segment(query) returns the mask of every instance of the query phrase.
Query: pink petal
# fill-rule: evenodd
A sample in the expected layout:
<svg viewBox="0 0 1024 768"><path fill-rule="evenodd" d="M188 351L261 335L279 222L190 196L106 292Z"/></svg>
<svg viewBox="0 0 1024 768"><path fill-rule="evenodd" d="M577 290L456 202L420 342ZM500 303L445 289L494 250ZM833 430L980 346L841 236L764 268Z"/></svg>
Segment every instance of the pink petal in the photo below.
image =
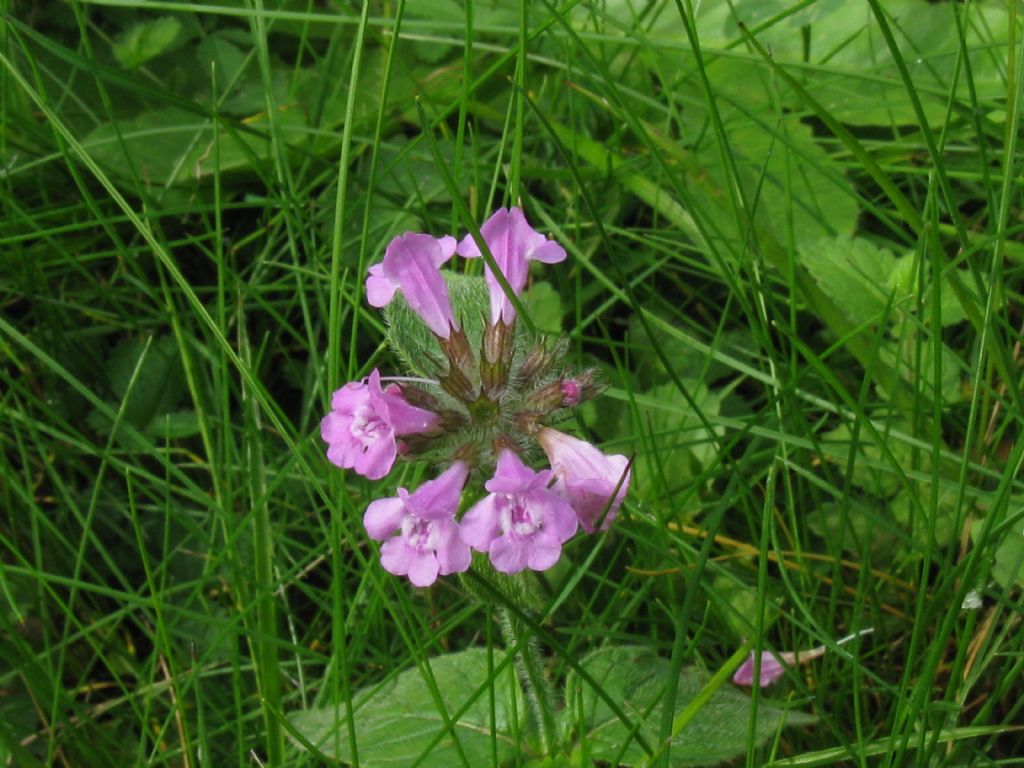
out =
<svg viewBox="0 0 1024 768"><path fill-rule="evenodd" d="M387 538L400 527L405 514L405 506L399 498L392 497L375 500L369 504L363 518L363 524L369 536L376 540L381 541Z"/></svg>
<svg viewBox="0 0 1024 768"><path fill-rule="evenodd" d="M427 587L431 585L436 581L439 571L439 566L436 556L431 552L425 553L418 553L410 559L408 567L408 577L411 583L418 587Z"/></svg>
<svg viewBox="0 0 1024 768"><path fill-rule="evenodd" d="M397 456L397 446L393 435L379 438L369 445L363 453L355 460L353 468L359 474L371 480L381 479L390 472Z"/></svg>
<svg viewBox="0 0 1024 768"><path fill-rule="evenodd" d="M347 383L333 393L331 404L332 411L344 414L350 414L358 408L368 402L370 396L366 383L361 381Z"/></svg>
<svg viewBox="0 0 1024 768"><path fill-rule="evenodd" d="M323 417L320 424L320 430L321 438L326 442L330 444L347 438L351 435L348 426L351 420L346 418L334 409Z"/></svg>
<svg viewBox="0 0 1024 768"><path fill-rule="evenodd" d="M533 536L527 555L527 564L530 569L537 571L544 571L555 565L561 557L562 543L557 535L544 529Z"/></svg>
<svg viewBox="0 0 1024 768"><path fill-rule="evenodd" d="M500 536L499 512L496 505L495 495L489 494L467 511L460 522L460 530L459 534L462 541L478 551L487 552L491 548L492 542Z"/></svg>
<svg viewBox="0 0 1024 768"><path fill-rule="evenodd" d="M774 654L764 652L761 656L761 664L759 686L764 688L776 681L784 673L784 668L779 660ZM750 686L754 684L755 653L751 652L749 658L738 668L733 677L733 682L738 685Z"/></svg>
<svg viewBox="0 0 1024 768"><path fill-rule="evenodd" d="M445 518L453 519L458 509L461 493L468 475L468 467L463 461L457 461L435 479L424 482L409 498L407 504L411 512L421 519L428 520L441 520Z"/></svg>
<svg viewBox="0 0 1024 768"><path fill-rule="evenodd" d="M355 440L346 440L329 444L327 452L327 458L333 464L341 468L353 468L355 464L363 455L363 446Z"/></svg>
<svg viewBox="0 0 1024 768"><path fill-rule="evenodd" d="M388 420L397 436L401 436L431 431L439 425L440 418L436 413L410 405L401 393L400 388L392 385L384 391L381 398L387 410Z"/></svg>
<svg viewBox="0 0 1024 768"><path fill-rule="evenodd" d="M538 473L526 466L515 452L509 449L503 449L499 455L495 475L485 483L485 488L494 493L515 493L525 491L538 486L543 487L548 481L551 473L547 470Z"/></svg>
<svg viewBox="0 0 1024 768"><path fill-rule="evenodd" d="M495 211L480 228L480 234L487 246L499 271L505 278L514 295L521 295L528 277L528 261L535 260L551 263L563 260L566 255L563 248L531 228L521 209L514 207L510 209L501 208ZM516 317L515 309L492 270L488 265L485 272L489 293L491 309L491 323L495 324L500 320L509 325ZM482 252L470 234L459 243L457 253L466 258L479 257Z"/></svg>
<svg viewBox="0 0 1024 768"><path fill-rule="evenodd" d="M386 540L381 547L381 564L387 572L397 576L406 576L413 561L417 556L417 552L408 546L399 535Z"/></svg>
<svg viewBox="0 0 1024 768"><path fill-rule="evenodd" d="M436 265L439 267L451 259L456 251L457 245L456 238L449 235L435 239L440 249L440 255Z"/></svg>
<svg viewBox="0 0 1024 768"><path fill-rule="evenodd" d="M369 275L365 282L365 290L368 303L373 307L382 308L390 303L399 287L396 283L383 274L383 264L379 263L369 267Z"/></svg>
<svg viewBox="0 0 1024 768"><path fill-rule="evenodd" d="M507 536L503 536L492 543L490 550L490 557L493 567L500 572L507 574L513 574L522 571L527 565L532 542L525 539L514 539Z"/></svg>
<svg viewBox="0 0 1024 768"><path fill-rule="evenodd" d="M445 248L434 238L426 234L408 233L392 240L388 247L382 264L384 274L399 285L408 304L437 336L445 339L449 338L452 326L457 326L451 306L447 287L438 268L444 260Z"/></svg>
<svg viewBox="0 0 1024 768"><path fill-rule="evenodd" d="M551 464L553 472L559 479L558 487L573 505L585 529L592 533L603 513L602 530L610 525L627 492L631 477L628 458L622 455L606 455L591 444L545 426L536 436Z"/></svg>
<svg viewBox="0 0 1024 768"><path fill-rule="evenodd" d="M436 521L434 524L438 529L440 541L436 553L441 575L464 572L468 569L471 563L471 548L461 540L458 525L452 520Z"/></svg>
<svg viewBox="0 0 1024 768"><path fill-rule="evenodd" d="M531 260L537 261L548 264L558 263L565 260L567 256L565 249L559 244L552 240L548 240L534 250L531 256Z"/></svg>

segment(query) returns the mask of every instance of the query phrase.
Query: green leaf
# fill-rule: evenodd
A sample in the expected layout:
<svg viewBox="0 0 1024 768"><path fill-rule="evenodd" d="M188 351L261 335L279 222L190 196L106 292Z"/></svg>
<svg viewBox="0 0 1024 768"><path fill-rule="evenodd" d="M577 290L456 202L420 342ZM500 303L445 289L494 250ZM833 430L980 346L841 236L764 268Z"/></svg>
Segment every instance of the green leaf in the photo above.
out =
<svg viewBox="0 0 1024 768"><path fill-rule="evenodd" d="M113 43L113 52L115 57L122 66L129 69L137 68L151 59L171 50L178 41L182 28L182 22L175 17L165 16L153 20L135 23L122 33Z"/></svg>
<svg viewBox="0 0 1024 768"><path fill-rule="evenodd" d="M194 409L171 411L156 414L146 427L147 433L158 439L162 438L179 439L199 434L200 430L198 416Z"/></svg>
<svg viewBox="0 0 1024 768"><path fill-rule="evenodd" d="M899 261L891 251L877 246L864 238L838 237L821 239L799 250L801 263L811 274L824 292L853 323L861 323L874 319L879 322L887 319L885 312L890 305L897 307L911 296L905 264L901 270L896 269ZM903 292L896 294L898 286Z"/></svg>
<svg viewBox="0 0 1024 768"><path fill-rule="evenodd" d="M898 469L908 470L919 466L924 456L919 456L915 463L915 452L909 442L889 433L890 429L900 430L904 434L913 434L908 425L899 422L881 429L881 435L889 452L899 467L894 466L867 430L860 431L853 463L849 464L850 454L853 449L852 431L848 425L844 424L819 435L819 444L823 457L845 471L850 465L852 484L861 490L876 497L888 497L896 494L903 485Z"/></svg>
<svg viewBox="0 0 1024 768"><path fill-rule="evenodd" d="M123 409L123 420L139 429L148 428L151 433L161 437L168 433L164 429L165 423L171 430L171 437L180 437L183 417L172 413L185 392L185 381L180 355L174 337L162 336L147 346L143 342L132 339L119 344L107 362L106 370L110 388L115 398L114 409ZM111 426L107 417L98 411L90 413L90 424L100 432ZM194 432L185 430L186 435Z"/></svg>
<svg viewBox="0 0 1024 768"><path fill-rule="evenodd" d="M723 106L722 115L736 172L726 171L718 143L707 139L702 142L696 155L700 170L689 181L695 191L707 185L707 175L719 192L711 195L697 195L703 218L710 220L723 237L735 244L750 236L747 218L752 212L758 229L770 233L777 242L806 246L824 237L847 236L854 231L860 209L842 169L817 143L809 127L792 118L779 119L768 105L751 107L752 98L744 95L735 99L742 109ZM726 83L746 82L750 78L734 64L710 68L709 72ZM734 175L741 184L749 210L735 214L724 191L735 184ZM688 128L695 138L706 131L706 114L698 109L688 110Z"/></svg>
<svg viewBox="0 0 1024 768"><path fill-rule="evenodd" d="M533 284L524 297L526 308L538 331L546 333L557 334L562 333L562 317L563 313L560 296L550 283L542 281Z"/></svg>
<svg viewBox="0 0 1024 768"><path fill-rule="evenodd" d="M385 684L362 689L354 695L354 717L359 763L364 768L403 768L414 765L424 768L444 768L492 765L495 748L499 764L512 759L525 748L517 736L523 725L522 717L526 709L511 665L491 678L488 669L488 650L472 649L432 658L428 664L442 701L436 701L422 671L418 669L407 670ZM338 706L304 710L290 716L291 725L321 752L343 762L351 761L344 704ZM492 690L494 702L494 719L491 715ZM452 726L446 725L441 706Z"/></svg>
<svg viewBox="0 0 1024 768"><path fill-rule="evenodd" d="M995 548L993 555L994 562L991 571L991 575L1002 588L1009 589L1020 587L1024 587L1024 525L1018 517L1017 521L1005 531L1002 539ZM976 545L984 524L984 520L978 520L971 526L971 536Z"/></svg>
<svg viewBox="0 0 1024 768"><path fill-rule="evenodd" d="M97 163L121 177L134 176L155 187L167 186L179 178L189 176L193 169L208 152L213 137L209 120L179 109L169 108L145 112L130 119L100 125L83 139L82 144Z"/></svg>
<svg viewBox="0 0 1024 768"><path fill-rule="evenodd" d="M645 647L611 647L598 650L583 660L582 666L609 698L619 704L648 743L657 743L662 715L661 701L670 667L669 662ZM677 767L714 765L744 754L748 746L748 733L752 710L749 697L730 687L719 689L681 732L672 740L669 765ZM567 680L567 700L571 722L580 724L583 729L579 739L591 759L632 766L645 763L647 756L627 727L590 685L573 672ZM761 745L785 725L808 725L816 719L804 713L786 709L771 701L760 699L756 714L755 741ZM680 670L675 709L676 715L700 693L709 676L694 667Z"/></svg>

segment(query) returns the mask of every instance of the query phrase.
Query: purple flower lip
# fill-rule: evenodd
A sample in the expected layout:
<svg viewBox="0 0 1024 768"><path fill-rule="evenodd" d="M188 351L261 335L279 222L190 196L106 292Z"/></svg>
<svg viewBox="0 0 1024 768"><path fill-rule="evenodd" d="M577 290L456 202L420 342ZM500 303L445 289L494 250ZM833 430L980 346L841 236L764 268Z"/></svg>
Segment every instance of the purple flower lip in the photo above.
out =
<svg viewBox="0 0 1024 768"><path fill-rule="evenodd" d="M407 576L416 587L427 587L434 583L438 575L446 575L467 570L471 561L470 547L461 540L455 517L463 487L468 476L468 467L464 462L456 461L438 477L424 483L412 494L400 487L397 496L376 500L370 503L364 515L364 525L370 537L384 542L381 548L381 563L385 570L397 576Z"/></svg>
<svg viewBox="0 0 1024 768"><path fill-rule="evenodd" d="M517 297L521 294L527 282L529 261L538 261L549 264L563 261L567 257L564 248L531 228L520 208L514 207L510 209L500 208L480 227L480 233L498 268ZM485 278L488 285L491 307L491 324L496 325L500 321L510 326L517 315L514 307L488 264L485 268ZM466 235L458 245L457 253L466 258L481 257L481 249L471 235Z"/></svg>
<svg viewBox="0 0 1024 768"><path fill-rule="evenodd" d="M321 437L328 445L327 458L339 467L352 469L369 479L381 479L391 470L397 456L397 437L431 431L439 424L439 417L435 413L410 405L404 398L399 387L393 384L381 389L379 371L374 369L365 382L350 382L332 394L332 410L321 420Z"/></svg>
<svg viewBox="0 0 1024 768"><path fill-rule="evenodd" d="M454 316L447 287L439 268L453 256L457 242L450 236L435 238L429 235L409 232L393 239L387 247L383 261L370 267L366 283L367 300L372 306L380 308L389 304L400 290L410 306L436 336L447 340L453 330L459 327Z"/></svg>

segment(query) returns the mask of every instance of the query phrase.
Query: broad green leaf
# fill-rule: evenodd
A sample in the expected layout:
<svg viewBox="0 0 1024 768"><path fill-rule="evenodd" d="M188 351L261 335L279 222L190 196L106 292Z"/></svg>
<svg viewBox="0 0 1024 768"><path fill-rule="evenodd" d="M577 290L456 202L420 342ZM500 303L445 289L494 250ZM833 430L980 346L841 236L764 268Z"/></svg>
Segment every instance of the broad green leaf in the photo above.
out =
<svg viewBox="0 0 1024 768"><path fill-rule="evenodd" d="M857 499L852 496L840 502L826 502L816 509L810 510L805 519L809 527L813 532L833 545L858 557L862 557L865 552L870 552L874 564L886 563L899 552L908 550L911 543L909 537L900 529L892 524L892 518L884 501L876 498Z"/></svg>
<svg viewBox="0 0 1024 768"><path fill-rule="evenodd" d="M771 234L777 242L806 246L824 237L847 236L854 231L859 209L851 187L840 168L816 142L809 127L794 119L779 120L768 108L746 112L725 108L727 136L747 206L745 211L734 212L724 191L712 197L697 196L705 217L712 222L735 251L749 234L749 218L752 213L759 228ZM720 191L735 185L730 174L723 168L720 149L715 141L705 140L697 152L702 174L707 173ZM730 65L717 76L728 82L751 81ZM689 113L701 120L705 119L701 110L693 109ZM742 96L743 109L748 109L751 98Z"/></svg>
<svg viewBox="0 0 1024 768"><path fill-rule="evenodd" d="M895 280L902 285L906 282L905 273L897 271L897 258L890 250L876 246L865 238L840 237L822 239L799 249L800 261L816 280L823 291L853 323L882 322L888 318L887 309L902 307L912 297L907 293L896 294Z"/></svg>
<svg viewBox="0 0 1024 768"><path fill-rule="evenodd" d="M649 744L657 743L662 714L661 701L670 667L669 662L647 648L613 646L598 650L584 659L581 665L608 698L620 706L631 722L628 728L591 685L574 672L568 676L566 691L569 722L582 726L578 739L592 759L630 766L643 764L648 756L631 732L631 726ZM688 725L672 740L669 764L674 767L715 765L742 755L747 751L750 721L753 714L750 698L732 687L717 690ZM785 725L806 725L814 722L815 718L799 711L786 709L773 702L762 698L757 705L755 741L763 744ZM676 715L703 690L709 676L695 667L680 670L675 707Z"/></svg>
<svg viewBox="0 0 1024 768"><path fill-rule="evenodd" d="M897 370L906 382L929 398L933 398L937 389L941 402L947 405L961 402L965 397L963 372L966 366L947 344L941 344L941 378L936 388L934 380L934 351L932 339L923 338L919 348L915 340L916 331L911 328L899 342L885 343L879 351L880 360L892 370ZM880 381L876 383L879 392L887 394L890 388L888 382Z"/></svg>
<svg viewBox="0 0 1024 768"><path fill-rule="evenodd" d="M114 56L123 67L130 69L136 68L156 57L171 50L179 40L182 30L181 20L171 16L165 16L152 20L135 23L117 37L113 44Z"/></svg>
<svg viewBox="0 0 1024 768"><path fill-rule="evenodd" d="M270 155L269 123L264 113L231 130L220 131L218 152L214 152L212 123L200 116L174 108L143 112L135 118L100 125L83 139L83 145L97 162L119 177L136 175L152 192L214 173L217 162L221 171L250 167ZM280 107L275 117L279 137L285 146L303 144L309 136L302 109L297 104Z"/></svg>
<svg viewBox="0 0 1024 768"><path fill-rule="evenodd" d="M382 685L362 689L355 694L354 718L359 764L365 768L404 768L415 765L425 768L454 768L465 765L472 767L493 765L492 749L496 750L499 764L511 760L526 748L519 738L526 708L511 664L492 678L488 670L488 650L472 649L430 659L429 666L441 700L436 701L421 669L410 669ZM345 705L300 711L290 716L291 723L302 736L325 754L345 763L352 759L349 749ZM490 713L493 694L494 716Z"/></svg>
<svg viewBox="0 0 1024 768"><path fill-rule="evenodd" d="M198 115L174 108L167 108L143 113L133 118L100 125L83 139L82 144L95 161L119 178L136 177L151 188L158 189L171 184L179 178L188 176L210 148L212 133L210 122Z"/></svg>
<svg viewBox="0 0 1024 768"><path fill-rule="evenodd" d="M904 488L890 501L890 510L894 521L907 531L911 538L923 550L928 546L929 530L934 531L934 541L941 547L949 546L959 538L961 531L956 528L958 489L952 486L944 487L940 486L934 507L932 503L932 484L927 482L919 481L913 483L911 492ZM934 516L933 520L927 518Z"/></svg>
<svg viewBox="0 0 1024 768"><path fill-rule="evenodd" d="M712 585L712 591L720 599L716 601L725 621L731 629L738 640L752 636L754 632L761 603L765 602L766 623L771 624L780 612L775 602L763 600L754 588L723 573L715 576Z"/></svg>
<svg viewBox="0 0 1024 768"><path fill-rule="evenodd" d="M230 34L222 31L205 37L195 49L196 62L200 69L201 87L203 92L196 93L197 101L208 102L211 91L216 94L218 113L246 117L264 112L267 106L266 89L254 54L248 54L232 40ZM289 90L290 80L295 74L290 68L272 59L270 65L270 88L274 104L287 104L291 101ZM211 85L211 76L215 79Z"/></svg>
<svg viewBox="0 0 1024 768"><path fill-rule="evenodd" d="M193 436L199 434L200 430L198 416L195 410L189 409L156 414L145 428L147 432L155 438L164 438L175 439Z"/></svg>

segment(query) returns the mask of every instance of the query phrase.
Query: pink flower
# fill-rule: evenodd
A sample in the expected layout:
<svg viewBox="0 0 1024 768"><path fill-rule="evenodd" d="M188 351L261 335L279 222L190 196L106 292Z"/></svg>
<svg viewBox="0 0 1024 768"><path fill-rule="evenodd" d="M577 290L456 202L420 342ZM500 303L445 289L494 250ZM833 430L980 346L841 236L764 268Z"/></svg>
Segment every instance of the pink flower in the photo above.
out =
<svg viewBox="0 0 1024 768"><path fill-rule="evenodd" d="M562 262L567 256L562 246L533 230L527 222L521 209L515 207L510 209L499 208L480 228L480 232L499 269L516 295L520 295L526 284L528 273L528 261L532 260L547 263ZM491 324L495 326L500 318L507 326L511 324L517 314L488 265L485 269L485 277L488 284L491 307ZM480 257L481 252L471 235L467 235L458 245L457 252L462 256L468 258Z"/></svg>
<svg viewBox="0 0 1024 768"><path fill-rule="evenodd" d="M412 406L405 399L397 385L393 384L382 390L378 369L373 369L366 382L350 382L332 394L332 410L321 420L321 437L328 445L327 458L341 468L354 468L356 472L370 479L379 479L388 473L393 465L397 454L396 436L400 436L428 431L439 425L439 417L430 411Z"/></svg>
<svg viewBox="0 0 1024 768"><path fill-rule="evenodd" d="M560 496L546 487L551 478L550 470L537 472L525 466L514 452L506 448L500 453L495 474L484 486L491 493L472 507L462 519L460 530L462 540L476 550L489 553L494 569L507 574L516 573L528 567L533 570L542 571L552 567L560 557L563 543L573 536L577 528L576 517L570 505Z"/></svg>
<svg viewBox="0 0 1024 768"><path fill-rule="evenodd" d="M374 307L381 308L390 303L399 289L408 303L435 335L447 340L453 327L457 328L447 287L439 269L455 253L456 241L452 236L437 238L425 234L407 233L393 239L387 247L383 261L370 267L366 283L367 300Z"/></svg>
<svg viewBox="0 0 1024 768"><path fill-rule="evenodd" d="M606 455L591 444L544 426L539 432L537 438L548 458L557 481L553 488L569 500L578 515L580 524L589 534L599 528L603 530L610 526L628 490L631 478L628 458L623 455Z"/></svg>
<svg viewBox="0 0 1024 768"><path fill-rule="evenodd" d="M468 468L464 462L457 461L437 478L423 483L412 495L404 488L398 488L398 496L372 501L364 514L364 525L371 538L384 542L381 548L381 563L385 570L397 576L407 576L414 585L420 587L431 586L438 576L467 571L471 561L470 549L460 538L455 516L462 490L468 475Z"/></svg>

